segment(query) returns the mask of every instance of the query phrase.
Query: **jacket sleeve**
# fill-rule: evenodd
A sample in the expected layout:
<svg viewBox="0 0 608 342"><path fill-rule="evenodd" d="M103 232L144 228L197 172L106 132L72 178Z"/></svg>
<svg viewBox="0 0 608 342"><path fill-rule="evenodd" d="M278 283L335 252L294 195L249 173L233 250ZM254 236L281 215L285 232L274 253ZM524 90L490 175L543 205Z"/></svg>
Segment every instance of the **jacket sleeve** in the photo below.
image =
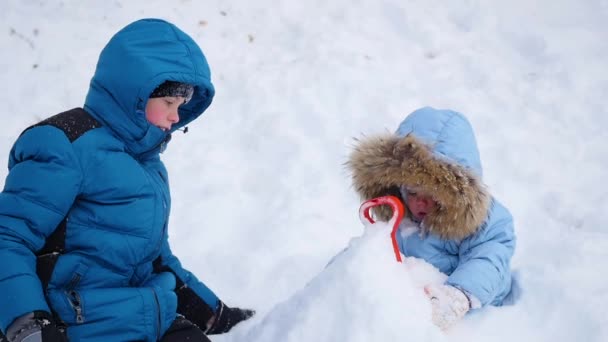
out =
<svg viewBox="0 0 608 342"><path fill-rule="evenodd" d="M50 235L67 214L79 191L82 175L79 164L70 142L63 132L53 126L41 126L29 129L21 135L11 150L9 158L9 171L3 190L0 194L0 258L3 262L0 268L0 323L0 328L3 332L16 317L35 310L43 310L49 312L40 280L36 273L36 261L35 252L43 247L46 237Z"/></svg>
<svg viewBox="0 0 608 342"><path fill-rule="evenodd" d="M160 261L161 265L155 265L156 271L171 271L176 277L176 291L178 298L178 305L177 312L183 315L189 320L197 325L205 332L210 319L215 316L220 306L221 301L214 292L210 289L193 274L187 270L183 268L177 257L172 253L167 239L166 238L162 251Z"/></svg>
<svg viewBox="0 0 608 342"><path fill-rule="evenodd" d="M472 237L466 239L461 243L459 253L459 264L447 280L447 284L457 287L476 297L483 307L488 304L500 305L503 298L510 291L511 281L510 261L513 255L515 246L515 236L513 230L513 221L511 216L505 208L495 201L490 215L484 227Z"/></svg>

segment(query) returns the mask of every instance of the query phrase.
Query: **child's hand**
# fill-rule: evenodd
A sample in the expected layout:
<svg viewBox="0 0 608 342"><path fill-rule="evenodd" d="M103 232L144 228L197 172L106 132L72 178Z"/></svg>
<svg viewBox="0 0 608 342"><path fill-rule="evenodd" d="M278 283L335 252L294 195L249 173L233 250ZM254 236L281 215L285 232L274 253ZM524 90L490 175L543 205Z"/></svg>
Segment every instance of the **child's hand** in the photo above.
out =
<svg viewBox="0 0 608 342"><path fill-rule="evenodd" d="M238 308L239 307L232 308L220 301L220 305L217 315L212 318L211 322L208 322L209 327L206 332L207 335L220 334L225 333L232 329L234 325L239 323L250 318L256 314L255 310Z"/></svg>
<svg viewBox="0 0 608 342"><path fill-rule="evenodd" d="M444 331L448 330L451 326L462 318L470 309L470 302L468 298L461 290L449 285L428 285L424 287L424 291L431 301L432 307L432 319L434 324Z"/></svg>

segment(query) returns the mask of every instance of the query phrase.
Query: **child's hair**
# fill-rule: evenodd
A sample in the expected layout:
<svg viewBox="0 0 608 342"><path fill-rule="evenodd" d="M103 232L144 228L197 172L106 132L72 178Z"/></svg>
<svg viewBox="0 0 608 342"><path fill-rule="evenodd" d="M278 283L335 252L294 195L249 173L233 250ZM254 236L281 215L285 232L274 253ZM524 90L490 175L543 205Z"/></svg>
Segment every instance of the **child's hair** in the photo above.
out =
<svg viewBox="0 0 608 342"><path fill-rule="evenodd" d="M174 81L166 81L160 85L151 93L150 98L155 98L168 96L173 97L181 97L185 98L185 104L191 99L194 92L194 86L186 83L182 83Z"/></svg>

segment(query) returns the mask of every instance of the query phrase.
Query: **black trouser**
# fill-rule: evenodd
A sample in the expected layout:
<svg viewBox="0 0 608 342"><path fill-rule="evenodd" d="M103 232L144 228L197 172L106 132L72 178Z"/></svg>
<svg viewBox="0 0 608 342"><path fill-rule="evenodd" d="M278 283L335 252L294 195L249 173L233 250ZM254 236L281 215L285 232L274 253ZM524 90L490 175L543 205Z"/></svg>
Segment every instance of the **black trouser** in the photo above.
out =
<svg viewBox="0 0 608 342"><path fill-rule="evenodd" d="M182 317L178 317L167 331L160 342L212 342L203 332L200 328L192 323L186 319ZM0 330L0 342L7 342L4 334Z"/></svg>
<svg viewBox="0 0 608 342"><path fill-rule="evenodd" d="M212 342L203 332L200 328L182 316L178 316L162 338L160 342Z"/></svg>

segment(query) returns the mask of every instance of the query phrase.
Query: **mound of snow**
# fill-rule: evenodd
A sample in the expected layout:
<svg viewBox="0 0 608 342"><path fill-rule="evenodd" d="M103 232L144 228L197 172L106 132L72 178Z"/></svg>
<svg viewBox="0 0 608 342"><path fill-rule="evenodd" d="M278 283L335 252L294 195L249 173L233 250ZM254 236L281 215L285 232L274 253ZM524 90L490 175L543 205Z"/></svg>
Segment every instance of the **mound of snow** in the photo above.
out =
<svg viewBox="0 0 608 342"><path fill-rule="evenodd" d="M244 332L244 336L234 336L235 340L300 342L305 341L347 341L351 342L362 341L433 340L442 339L443 335L431 322L431 307L423 291L423 286L430 283L442 283L446 276L429 264L417 258L405 258L403 263L397 263L391 245L390 235L391 227L385 223L377 223L366 227L363 235L351 240L348 247L333 258L321 273L314 278L303 288L286 301L275 306L260 323Z"/></svg>

